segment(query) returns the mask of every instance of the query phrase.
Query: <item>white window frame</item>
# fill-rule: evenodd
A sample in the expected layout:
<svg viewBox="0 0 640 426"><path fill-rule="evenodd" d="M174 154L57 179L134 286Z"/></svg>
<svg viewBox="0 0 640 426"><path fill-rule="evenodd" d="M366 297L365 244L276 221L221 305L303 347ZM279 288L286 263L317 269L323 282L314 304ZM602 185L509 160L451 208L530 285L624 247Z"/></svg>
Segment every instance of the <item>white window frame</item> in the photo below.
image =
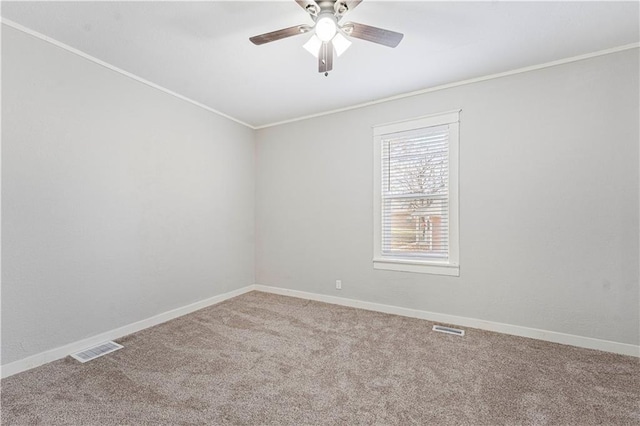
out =
<svg viewBox="0 0 640 426"><path fill-rule="evenodd" d="M421 117L413 119L373 126L374 154L374 241L373 264L374 269L379 269L453 276L459 276L459 121L460 109ZM449 125L449 186L448 190L449 198L449 238L448 257L446 261L414 259L398 257L382 256L382 140L385 135L441 125Z"/></svg>

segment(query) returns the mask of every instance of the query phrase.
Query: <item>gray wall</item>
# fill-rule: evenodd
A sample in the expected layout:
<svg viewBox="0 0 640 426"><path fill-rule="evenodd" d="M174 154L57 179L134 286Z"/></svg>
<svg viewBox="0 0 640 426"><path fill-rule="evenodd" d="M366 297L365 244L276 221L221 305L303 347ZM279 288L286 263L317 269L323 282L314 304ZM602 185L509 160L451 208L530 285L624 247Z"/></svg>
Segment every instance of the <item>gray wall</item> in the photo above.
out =
<svg viewBox="0 0 640 426"><path fill-rule="evenodd" d="M254 131L4 25L2 29L2 360L4 364L254 283Z"/></svg>
<svg viewBox="0 0 640 426"><path fill-rule="evenodd" d="M537 71L463 86L254 132L244 127L3 25L2 32L2 365L222 293L256 283L538 328L638 345L639 302L638 49ZM452 277L372 270L372 125L461 108L461 277ZM343 279L343 291L334 290L336 279Z"/></svg>
<svg viewBox="0 0 640 426"><path fill-rule="evenodd" d="M639 344L638 162L639 116L638 101L639 85L638 48L587 60L430 93L258 131L256 143L256 281L262 284L542 329L631 344ZM460 130L460 278L377 270L372 269L372 125L456 109L462 108ZM341 278L343 290L335 291L335 280Z"/></svg>

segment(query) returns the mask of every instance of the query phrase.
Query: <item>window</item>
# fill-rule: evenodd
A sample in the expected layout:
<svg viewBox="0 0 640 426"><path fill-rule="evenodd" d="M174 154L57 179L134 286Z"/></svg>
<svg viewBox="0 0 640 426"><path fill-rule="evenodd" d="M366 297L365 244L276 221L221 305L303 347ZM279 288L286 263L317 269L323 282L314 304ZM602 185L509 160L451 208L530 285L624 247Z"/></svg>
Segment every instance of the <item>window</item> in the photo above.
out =
<svg viewBox="0 0 640 426"><path fill-rule="evenodd" d="M459 276L458 244L458 138L459 110L391 124L374 126L374 268Z"/></svg>

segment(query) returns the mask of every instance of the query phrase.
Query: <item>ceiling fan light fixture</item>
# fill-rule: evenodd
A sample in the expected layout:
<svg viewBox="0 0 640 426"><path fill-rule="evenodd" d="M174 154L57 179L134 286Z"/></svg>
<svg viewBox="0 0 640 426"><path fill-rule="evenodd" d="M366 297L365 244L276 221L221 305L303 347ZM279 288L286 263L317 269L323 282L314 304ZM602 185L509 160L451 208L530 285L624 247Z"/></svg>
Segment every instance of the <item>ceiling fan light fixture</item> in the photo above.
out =
<svg viewBox="0 0 640 426"><path fill-rule="evenodd" d="M273 31L248 38L256 46L309 32L313 33L311 38L302 46L318 60L318 71L326 76L333 68L333 61L336 56L341 56L351 45L351 38L356 38L388 47L395 48L403 38L403 34L381 28L353 22L349 22L338 25L344 14L348 13L360 4L363 0L294 0L298 5L305 9L314 23L312 26L304 24Z"/></svg>
<svg viewBox="0 0 640 426"><path fill-rule="evenodd" d="M337 33L333 39L332 42L337 55L339 57L351 46L352 42L350 41L340 33Z"/></svg>
<svg viewBox="0 0 640 426"><path fill-rule="evenodd" d="M337 31L337 24L336 19L334 15L330 13L325 13L320 16L316 23L315 28L315 32L318 37L321 41L326 42L330 41L336 35Z"/></svg>
<svg viewBox="0 0 640 426"><path fill-rule="evenodd" d="M318 36L314 34L303 46L304 48L305 49L315 57L318 58L320 49L322 44L322 42L318 37Z"/></svg>

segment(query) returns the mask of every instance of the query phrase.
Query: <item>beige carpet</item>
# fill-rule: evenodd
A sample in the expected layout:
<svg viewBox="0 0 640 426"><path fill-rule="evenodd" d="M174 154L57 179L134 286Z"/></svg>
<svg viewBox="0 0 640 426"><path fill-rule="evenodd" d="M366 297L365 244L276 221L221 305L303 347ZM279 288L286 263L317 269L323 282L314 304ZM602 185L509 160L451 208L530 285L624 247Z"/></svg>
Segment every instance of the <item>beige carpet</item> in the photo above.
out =
<svg viewBox="0 0 640 426"><path fill-rule="evenodd" d="M148 424L180 425L193 424L329 424L435 425L598 424L640 424L640 368L639 359L471 329L463 338L430 331L430 322L256 292L252 292L119 340L126 348L85 364L69 358L2 380L2 425L79 425Z"/></svg>

